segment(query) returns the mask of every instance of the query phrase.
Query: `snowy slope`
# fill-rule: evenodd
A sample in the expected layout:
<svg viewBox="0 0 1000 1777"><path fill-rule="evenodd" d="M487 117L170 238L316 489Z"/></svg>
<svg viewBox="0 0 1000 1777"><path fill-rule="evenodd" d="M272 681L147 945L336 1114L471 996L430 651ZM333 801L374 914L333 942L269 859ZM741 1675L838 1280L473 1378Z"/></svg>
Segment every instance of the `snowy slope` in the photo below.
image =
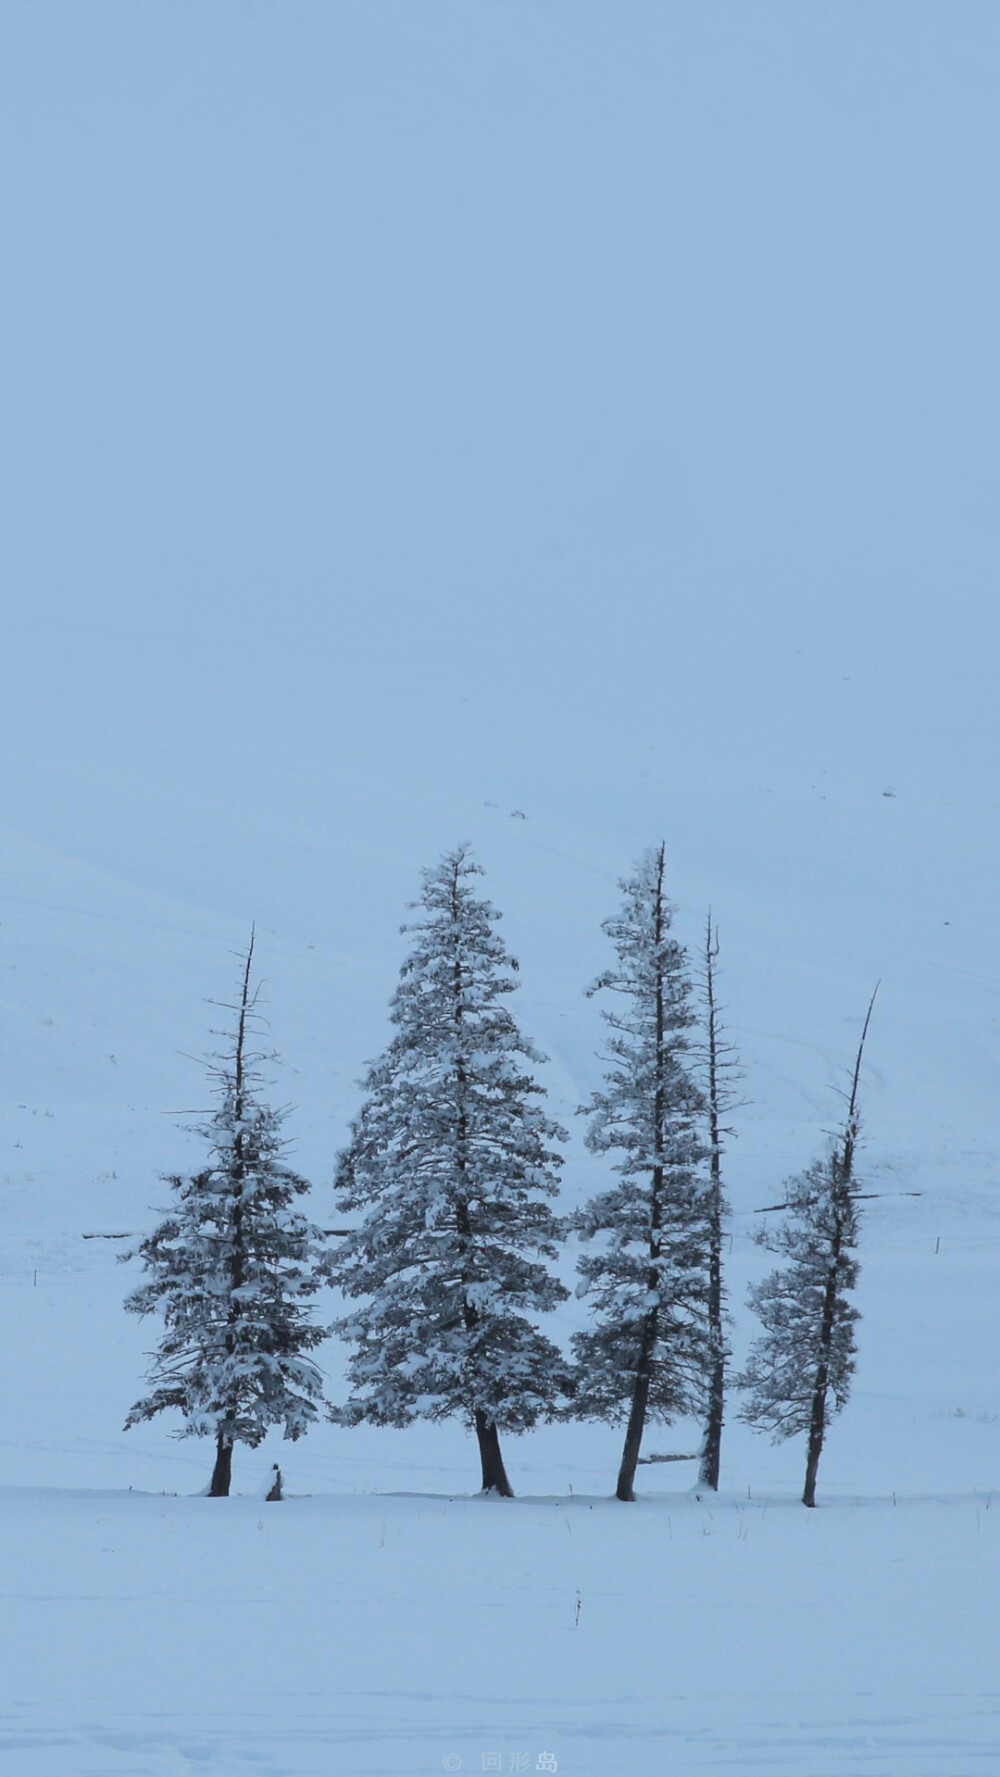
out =
<svg viewBox="0 0 1000 1777"><path fill-rule="evenodd" d="M5 1703L0 1758L17 1777L481 1770L483 1756L553 1753L570 1773L792 1772L956 1776L999 1768L993 1628L1000 1409L994 1354L1000 1235L997 870L997 246L992 229L997 15L989 4L846 6L437 0L132 9L54 1L0 18L0 122L9 189L0 740L0 1331ZM523 970L517 1015L545 1052L553 1110L574 1125L565 1196L576 1203L602 1176L572 1114L599 1076L600 1023L582 990L603 966L618 877L663 836L682 936L696 944L709 902L721 929L724 1000L748 1074L727 1174L735 1209L729 1279L737 1355L745 1348L754 1215L830 1129L871 986L882 981L862 1085L868 1179L857 1389L822 1458L819 1513L796 1509L804 1453L727 1426L720 1504L692 1501L690 1466L646 1468L635 1512L608 1503L620 1439L606 1427L557 1427L510 1444L511 1508L473 1501L474 1453L461 1427L317 1433L238 1456L236 1487L250 1497L278 1458L296 1500L201 1502L209 1453L158 1425L122 1433L154 1333L120 1311L130 1278L107 1235L148 1229L169 1172L197 1155L186 1125L205 1107L204 1059L252 919L279 1062L273 1071L321 1223L363 1063L379 1051L420 866L470 839ZM652 1431L647 1449L692 1451L694 1427Z"/></svg>

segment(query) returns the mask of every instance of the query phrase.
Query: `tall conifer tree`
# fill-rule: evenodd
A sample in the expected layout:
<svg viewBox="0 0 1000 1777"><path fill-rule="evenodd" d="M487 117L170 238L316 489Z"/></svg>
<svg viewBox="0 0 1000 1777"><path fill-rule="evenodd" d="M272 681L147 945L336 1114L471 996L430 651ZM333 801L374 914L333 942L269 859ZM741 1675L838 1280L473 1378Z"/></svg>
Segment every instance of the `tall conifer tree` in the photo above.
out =
<svg viewBox="0 0 1000 1777"><path fill-rule="evenodd" d="M210 1070L220 1103L209 1123L199 1130L209 1144L209 1163L193 1177L171 1177L176 1206L137 1250L151 1277L125 1300L127 1310L142 1315L159 1311L166 1325L150 1374L151 1392L131 1408L126 1427L175 1408L185 1419L180 1435L214 1436L217 1457L208 1493L215 1498L229 1495L234 1444L260 1445L270 1427L282 1424L286 1438L297 1439L319 1417L323 1379L308 1355L327 1335L311 1320L307 1304L325 1279L327 1259L322 1235L294 1205L310 1186L284 1164L283 1115L261 1101L260 1057L249 1052L257 997L251 989L253 935L241 970L241 986L228 1048Z"/></svg>
<svg viewBox="0 0 1000 1777"><path fill-rule="evenodd" d="M604 1015L610 1030L605 1086L590 1100L587 1144L594 1152L616 1154L617 1185L595 1197L575 1218L579 1234L595 1247L580 1258L578 1295L591 1298L597 1324L573 1337L579 1372L574 1410L582 1416L628 1421L616 1492L619 1500L634 1500L634 1479L647 1417L664 1421L697 1408L706 1365L707 1205L701 1166L707 1154L698 1129L706 1106L693 1076L688 1033L695 1022L685 951L671 933L673 910L665 889L665 847L661 844L642 859L635 875L621 884L625 898L620 914L603 925L618 958L590 990L616 996Z"/></svg>
<svg viewBox="0 0 1000 1777"><path fill-rule="evenodd" d="M568 1383L567 1367L554 1346L534 1323L568 1294L542 1261L555 1258L561 1228L547 1201L556 1195L562 1131L542 1110L543 1089L525 1066L544 1060L523 1037L504 1001L515 988L515 964L495 931L499 913L474 891L481 869L461 846L426 873L414 938L390 1011L396 1034L364 1080L365 1098L336 1177L339 1208L364 1218L336 1252L335 1279L347 1296L365 1300L334 1328L355 1347L349 1361L350 1399L332 1415L340 1422L403 1426L418 1418L460 1417L477 1433L484 1491L510 1495L499 1433L521 1431L551 1413Z"/></svg>

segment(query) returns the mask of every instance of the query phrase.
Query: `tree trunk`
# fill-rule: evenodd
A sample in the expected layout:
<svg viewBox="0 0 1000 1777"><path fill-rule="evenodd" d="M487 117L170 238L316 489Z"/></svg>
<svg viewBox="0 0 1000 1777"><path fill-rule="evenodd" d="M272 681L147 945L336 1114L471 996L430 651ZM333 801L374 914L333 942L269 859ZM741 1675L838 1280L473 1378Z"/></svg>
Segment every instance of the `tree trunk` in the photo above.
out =
<svg viewBox="0 0 1000 1777"><path fill-rule="evenodd" d="M711 1351L707 1415L699 1474L700 1484L716 1492L719 1485L725 1397L725 1347L723 1323L721 1130L720 1125L720 1056L714 966L718 950L718 937L713 938L712 920L709 912L706 939L705 985L707 999L708 1075L708 1100L710 1151L710 1184L708 1314Z"/></svg>
<svg viewBox="0 0 1000 1777"><path fill-rule="evenodd" d="M665 1013L663 970L658 968L656 978L655 1090L653 1112L653 1143L657 1161L652 1170L650 1210L650 1267L648 1285L650 1292L658 1295L661 1281L659 1269L664 1167L658 1156L663 1154L665 1109L664 1078ZM645 1424L650 1384L650 1368L658 1330L658 1315L655 1309L645 1317L624 1447L616 1488L616 1497L622 1502L634 1502L634 1481ZM656 896L654 910L654 941L658 954L664 932L664 903L663 886L665 863L665 847L661 845L658 852Z"/></svg>
<svg viewBox="0 0 1000 1777"><path fill-rule="evenodd" d="M722 1430L724 1422L726 1353L723 1323L721 1184L717 1122L717 1107L713 1103L711 1111L713 1128L712 1171L712 1204L709 1233L709 1279L708 1302L710 1361L707 1413L699 1473L699 1483L717 1492L719 1486Z"/></svg>
<svg viewBox="0 0 1000 1777"><path fill-rule="evenodd" d="M721 1438L724 1419L725 1379L725 1361L722 1353L718 1350L713 1357L709 1381L708 1411L699 1472L699 1484L717 1492L719 1486L721 1459Z"/></svg>
<svg viewBox="0 0 1000 1777"><path fill-rule="evenodd" d="M649 1375L641 1375L636 1378L622 1459L616 1489L616 1496L620 1501L634 1502L634 1481L644 1428L649 1388Z"/></svg>
<svg viewBox="0 0 1000 1777"><path fill-rule="evenodd" d="M209 1491L209 1497L228 1497L230 1493L233 1449L232 1442L225 1441L224 1434L220 1432L217 1439L217 1454Z"/></svg>
<svg viewBox="0 0 1000 1777"><path fill-rule="evenodd" d="M815 1507L816 1481L825 1432L826 1402L827 1385L825 1367L818 1374L813 1400L809 1435L806 1472L802 1503L809 1508Z"/></svg>
<svg viewBox="0 0 1000 1777"><path fill-rule="evenodd" d="M825 1435L827 1398L829 1379L829 1355L831 1350L841 1245L841 1228L838 1220L835 1231L832 1255L825 1290L819 1342L820 1351L813 1391L808 1442L806 1475L802 1501L808 1507L814 1507L817 1473Z"/></svg>
<svg viewBox="0 0 1000 1777"><path fill-rule="evenodd" d="M504 1464L496 1424L480 1409L475 1409L474 1420L481 1462L483 1494L494 1493L503 1498L514 1497ZM464 1182L467 1169L467 1118L465 1106L467 1083L462 1051L463 1023L462 1008L463 980L460 960L456 952L453 964L454 1019L458 1041L458 1057L454 1066L459 1106L456 1151L457 1171ZM473 1232L468 1202L462 1196L456 1204L456 1223L465 1256L470 1254ZM466 1298L463 1302L463 1318L467 1335L472 1335L479 1321L478 1311ZM452 912L456 929L459 917L456 868L452 881Z"/></svg>
<svg viewBox="0 0 1000 1777"><path fill-rule="evenodd" d="M617 1500L635 1500L636 1470L639 1465L639 1449L643 1440L643 1431L647 1425L647 1406L650 1395L650 1362L655 1341L655 1317L651 1314L643 1328L643 1342L639 1348L639 1360L636 1364L636 1382L632 1388L632 1406L629 1412L629 1424L625 1430L625 1447L622 1451L622 1467L618 1472L618 1485L615 1490Z"/></svg>
<svg viewBox="0 0 1000 1777"><path fill-rule="evenodd" d="M234 1292L242 1287L244 1280L244 1244L243 1208L240 1192L245 1174L242 1132L237 1132L234 1145L237 1189L233 1192L231 1215L232 1251L230 1262L228 1324L225 1340L227 1353L231 1356L235 1349L234 1326L243 1312L242 1306L234 1301ZM238 1124L243 1115L245 1080L245 1047L248 1017L253 1009L250 993L250 979L255 940L255 927L252 928L244 969L240 1002L235 1058L234 1114ZM221 1430L217 1437L217 1455L208 1497L229 1497L232 1468L232 1440Z"/></svg>
<svg viewBox="0 0 1000 1777"><path fill-rule="evenodd" d="M486 1414L480 1410L475 1411L475 1426L479 1447L482 1471L482 1489L484 1493L495 1493L504 1498L515 1497L505 1470L496 1423L487 1419Z"/></svg>

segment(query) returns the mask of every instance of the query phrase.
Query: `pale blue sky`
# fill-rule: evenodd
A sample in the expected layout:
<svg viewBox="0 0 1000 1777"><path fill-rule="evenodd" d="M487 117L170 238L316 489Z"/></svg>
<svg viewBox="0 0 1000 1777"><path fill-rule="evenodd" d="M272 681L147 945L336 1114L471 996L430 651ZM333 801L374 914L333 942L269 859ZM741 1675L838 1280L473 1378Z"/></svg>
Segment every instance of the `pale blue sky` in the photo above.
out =
<svg viewBox="0 0 1000 1777"><path fill-rule="evenodd" d="M752 790L807 790L829 773L853 792L975 793L977 828L996 801L994 708L1000 518L996 80L1000 11L991 3L620 0L143 0L8 0L0 19L0 154L5 182L2 803L12 824L99 861L243 907L238 885L252 856L272 859L269 906L294 909L304 870L273 863L310 832L324 858L341 849L360 809L396 834L400 882L491 794L569 815L609 858L680 819L685 796L708 799L707 827L739 821Z"/></svg>

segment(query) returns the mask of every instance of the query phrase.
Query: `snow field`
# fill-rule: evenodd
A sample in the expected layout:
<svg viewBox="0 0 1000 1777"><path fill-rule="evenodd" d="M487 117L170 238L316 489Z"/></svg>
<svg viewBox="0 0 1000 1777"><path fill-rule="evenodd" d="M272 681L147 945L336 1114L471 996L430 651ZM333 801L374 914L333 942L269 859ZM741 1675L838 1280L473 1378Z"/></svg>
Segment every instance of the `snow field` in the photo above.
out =
<svg viewBox="0 0 1000 1777"><path fill-rule="evenodd" d="M1000 1711L994 1650L981 1628L992 1617L1000 1568L1000 1500L987 1496L848 1500L810 1514L785 1499L648 1497L629 1508L603 1498L492 1499L403 1495L214 1501L135 1494L4 1489L1 1498L8 1635L0 1757L16 1777L247 1777L426 1777L443 1770L484 1771L486 1758L554 1755L562 1777L688 1777L688 1773L962 1777L997 1770Z"/></svg>

